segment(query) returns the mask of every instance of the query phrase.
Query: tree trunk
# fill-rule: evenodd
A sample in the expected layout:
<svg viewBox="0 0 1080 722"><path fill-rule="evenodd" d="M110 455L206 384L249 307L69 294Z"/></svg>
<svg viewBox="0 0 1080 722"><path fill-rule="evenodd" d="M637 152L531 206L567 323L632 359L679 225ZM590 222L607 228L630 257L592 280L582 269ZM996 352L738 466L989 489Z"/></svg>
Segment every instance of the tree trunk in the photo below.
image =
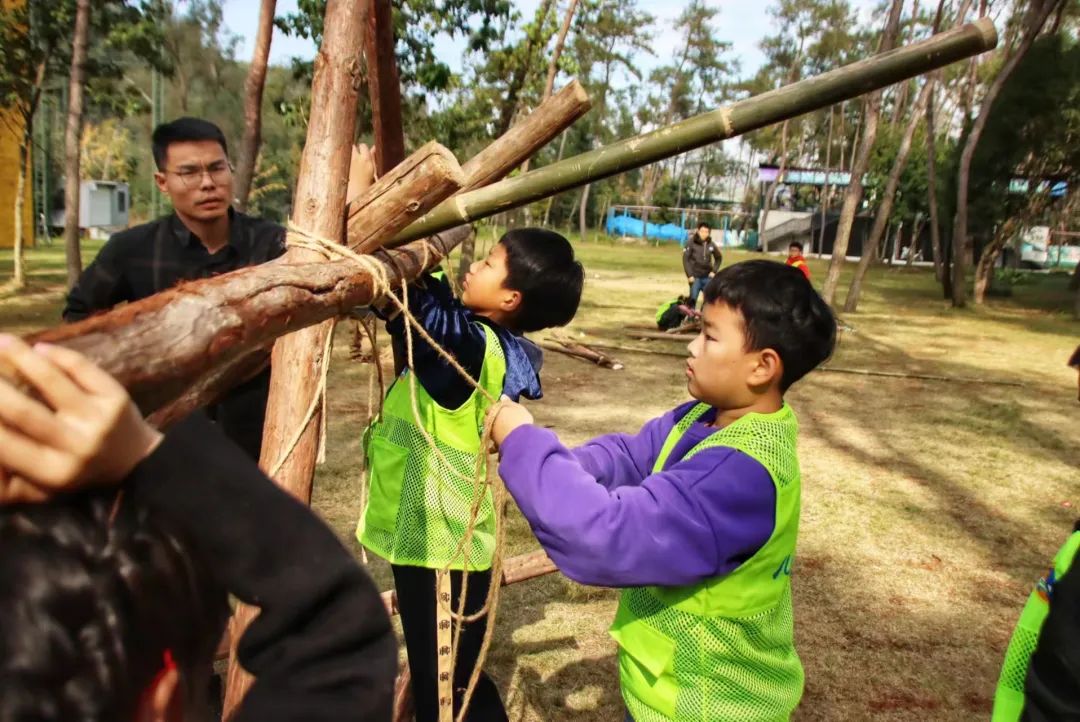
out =
<svg viewBox="0 0 1080 722"><path fill-rule="evenodd" d="M971 249L971 242L968 236L968 200L971 164L980 139L996 99L1007 80L1025 55L1051 14L1063 0L1033 0L1025 13L1023 33L1018 46L1010 53L1011 48L1007 45L1002 49L1007 58L984 96L979 112L967 138L961 154L957 179L957 198L952 237L953 255L952 303L954 307L963 307L966 303L966 275L967 255Z"/></svg>
<svg viewBox="0 0 1080 722"><path fill-rule="evenodd" d="M77 4L69 85L69 95L65 141L65 220L64 237L68 288L73 287L81 274L82 269L79 226L81 141L83 120L83 101L90 14L90 0L78 0Z"/></svg>
<svg viewBox="0 0 1080 722"><path fill-rule="evenodd" d="M823 250L827 219L827 214L829 203L829 198L831 167L831 157L835 111L830 107L829 116L826 151L825 178L821 199L820 227L816 245L816 254L819 259Z"/></svg>
<svg viewBox="0 0 1080 722"><path fill-rule="evenodd" d="M983 305L990 285L992 281L994 268L1007 240L1015 232L1017 225L1017 219L1011 218L1002 224L990 243L984 249L976 266L973 301L978 305Z"/></svg>
<svg viewBox="0 0 1080 722"><path fill-rule="evenodd" d="M562 25L558 34L552 56L548 66L547 77L542 102L547 100L552 95L560 58L564 47L566 37L570 28L579 0L570 0ZM525 173L529 169L531 158L527 158L521 167L521 172ZM545 226L547 222L547 212L545 212Z"/></svg>
<svg viewBox="0 0 1080 722"><path fill-rule="evenodd" d="M591 187L591 184L586 184L582 190L581 199L578 210L579 212L579 228L581 240L585 240L587 229L587 212L588 200Z"/></svg>
<svg viewBox="0 0 1080 722"><path fill-rule="evenodd" d="M497 128L497 134L502 135L509 129L518 109L519 97L527 79L532 64L535 47L540 41L546 19L551 7L553 0L543 0L536 14L536 25L526 40L526 46L523 60L515 69L510 81L506 94L501 107Z"/></svg>
<svg viewBox="0 0 1080 722"><path fill-rule="evenodd" d="M889 174L870 234L851 282L843 308L845 312L855 312L867 272L875 260L875 250L885 231L891 217L901 176L905 169L912 146L914 136L930 94L934 80L931 75L925 82L916 100L899 145L896 157Z"/></svg>
<svg viewBox="0 0 1080 722"><path fill-rule="evenodd" d="M324 39L315 61L315 71L311 89L311 111L294 198L293 220L296 226L317 237L339 239L345 229L346 192L357 109L357 90L361 83L359 58L365 25L366 4L344 0L328 0L324 18ZM323 363L329 362L322 352L335 323L331 320L280 339L272 349L272 370L260 464L264 470L280 465L274 481L299 499L308 503L320 437L322 408L318 408L302 430L296 428L307 413L307 407L319 391ZM233 633L224 716L228 720L234 715L252 681L239 665L235 653L239 633ZM291 263L322 260L322 256L313 250L291 248L284 257ZM255 613L249 606L245 616L239 609L233 630L240 633Z"/></svg>
<svg viewBox="0 0 1080 722"><path fill-rule="evenodd" d="M919 243L918 243L924 224L921 214L918 214L912 232L911 241L908 250L908 256L906 262L906 266L910 269L913 265Z"/></svg>
<svg viewBox="0 0 1080 722"><path fill-rule="evenodd" d="M785 120L781 127L781 143L779 165L777 175L773 182L768 186L763 199L763 207L759 231L759 237L762 242L762 249L768 251L764 244L764 234L767 228L767 219L771 208L774 195L777 187L786 169L789 121Z"/></svg>
<svg viewBox="0 0 1080 722"><path fill-rule="evenodd" d="M25 270L25 255L24 251L25 239L24 213L27 169L30 141L24 136L19 149L19 166L17 174L16 190L14 204L13 266L13 274L12 287L17 290L23 289L26 285Z"/></svg>
<svg viewBox="0 0 1080 722"><path fill-rule="evenodd" d="M388 172L405 158L402 112L401 88L396 61L391 0L368 0L368 14L365 36L365 52L368 73L367 78L374 130L377 172L380 176Z"/></svg>
<svg viewBox="0 0 1080 722"><path fill-rule="evenodd" d="M934 91L932 85L926 110L927 162L927 182L929 221L930 226L932 253L935 277L939 283L944 281L942 243L937 201L936 176L936 133L934 117Z"/></svg>
<svg viewBox="0 0 1080 722"><path fill-rule="evenodd" d="M476 242L476 236L475 232L470 232L461 245L458 273L457 275L459 284L463 283L466 275L469 271L471 266L474 262Z"/></svg>
<svg viewBox="0 0 1080 722"><path fill-rule="evenodd" d="M896 98L891 119L890 124L894 126L898 125L903 117L908 102L908 98L911 86L916 81L913 79L904 81L897 85L896 90ZM908 40L909 44L915 42L917 22L919 15L919 10L920 0L913 0Z"/></svg>
<svg viewBox="0 0 1080 722"><path fill-rule="evenodd" d="M832 254L822 293L823 297L830 306L834 303L836 292L849 243L855 216L862 199L862 179L868 168L871 153L875 142L881 104L881 91L874 91L866 98L862 140L852 166L850 183L845 193ZM878 52L890 51L896 43L902 0L892 0L888 17ZM866 243L862 252L867 253Z"/></svg>
<svg viewBox="0 0 1080 722"><path fill-rule="evenodd" d="M549 224L550 214L554 199L554 195L547 199L542 224L546 228ZM560 162L563 158L568 131L563 131L560 141L556 162Z"/></svg>
<svg viewBox="0 0 1080 722"><path fill-rule="evenodd" d="M261 106L268 65L268 59L271 43L276 0L262 0L253 56L244 85L244 111L245 127L235 175L234 193L236 198L236 206L241 212L246 210L253 180L261 141Z"/></svg>

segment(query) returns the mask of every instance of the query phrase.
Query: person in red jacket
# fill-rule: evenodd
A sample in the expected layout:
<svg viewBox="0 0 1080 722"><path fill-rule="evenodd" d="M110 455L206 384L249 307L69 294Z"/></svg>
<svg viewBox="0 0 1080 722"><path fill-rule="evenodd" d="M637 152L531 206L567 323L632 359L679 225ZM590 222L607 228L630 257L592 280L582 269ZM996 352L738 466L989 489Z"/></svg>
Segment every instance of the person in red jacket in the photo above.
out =
<svg viewBox="0 0 1080 722"><path fill-rule="evenodd" d="M803 273L807 280L810 280L810 273L808 265L803 255L803 245L799 242L792 242L789 246L788 253L788 257L785 264L791 266L798 268Z"/></svg>

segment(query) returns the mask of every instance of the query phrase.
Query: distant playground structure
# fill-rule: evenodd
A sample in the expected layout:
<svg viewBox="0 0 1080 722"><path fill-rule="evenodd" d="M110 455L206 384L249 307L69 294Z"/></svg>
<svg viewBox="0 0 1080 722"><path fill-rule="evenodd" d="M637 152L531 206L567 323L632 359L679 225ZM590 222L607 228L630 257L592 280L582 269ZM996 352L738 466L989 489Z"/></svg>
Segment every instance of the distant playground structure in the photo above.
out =
<svg viewBox="0 0 1080 722"><path fill-rule="evenodd" d="M831 255L835 240L843 194L852 179L849 172L816 168L784 168L765 163L758 165L757 207L748 209L742 203L720 199L688 199L689 207L619 204L608 207L605 226L607 235L684 245L701 222L709 224L713 240L720 245L783 254L790 243L802 243L808 255ZM1080 262L1080 232L1036 224L1019 231L1000 255L998 266L1036 270L1073 270ZM929 264L933 256L931 233L926 218L917 215L913 223L897 223L886 232L878 256L883 262L906 261ZM874 220L872 199L866 200L854 218L847 253L849 260L859 259ZM1065 198L1067 183L1053 180L1040 183L1055 198ZM1013 193L1029 192L1029 181L1016 178L1009 186ZM973 240L977 258L986 239L976 236ZM767 212L762 201L768 194L772 197Z"/></svg>
<svg viewBox="0 0 1080 722"><path fill-rule="evenodd" d="M728 204L729 208L670 207L616 204L609 207L604 230L610 236L640 238L660 243L677 243L683 246L701 222L710 225L713 241L725 247L757 248L757 231L745 228L750 217L749 213L741 209L741 204L725 201L711 201L717 204ZM650 222L650 216L662 222ZM670 220L672 216L676 216L678 221Z"/></svg>

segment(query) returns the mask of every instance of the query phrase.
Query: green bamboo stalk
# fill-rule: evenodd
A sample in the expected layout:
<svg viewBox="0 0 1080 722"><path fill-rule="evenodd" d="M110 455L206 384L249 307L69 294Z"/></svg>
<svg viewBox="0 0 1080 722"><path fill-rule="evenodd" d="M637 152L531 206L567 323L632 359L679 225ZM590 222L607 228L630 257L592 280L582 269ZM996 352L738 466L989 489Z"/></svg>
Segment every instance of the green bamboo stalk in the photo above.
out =
<svg viewBox="0 0 1080 722"><path fill-rule="evenodd" d="M395 246L465 223L493 215L575 187L630 170L841 102L995 48L998 39L995 27L987 17L977 21L900 48L785 86L635 137L618 142L448 199L399 233L387 246Z"/></svg>

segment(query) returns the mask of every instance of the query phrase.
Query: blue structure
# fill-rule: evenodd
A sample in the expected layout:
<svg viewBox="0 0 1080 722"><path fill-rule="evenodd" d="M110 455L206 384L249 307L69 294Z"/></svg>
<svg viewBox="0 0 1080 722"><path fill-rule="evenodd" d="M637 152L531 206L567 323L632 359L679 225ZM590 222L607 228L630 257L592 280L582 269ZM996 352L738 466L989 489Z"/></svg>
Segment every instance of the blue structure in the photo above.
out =
<svg viewBox="0 0 1080 722"><path fill-rule="evenodd" d="M685 245L690 235L697 228L691 228L695 223L687 224L687 213L683 210L679 224L671 223L658 224L652 223L645 224L642 220L629 214L630 208L614 206L608 209L605 230L608 235L643 238L664 243L677 243L681 246ZM725 215L721 218L722 227L712 229L713 240L723 246L740 246L744 244L746 231L730 231L730 217ZM621 212L617 212L621 207Z"/></svg>

